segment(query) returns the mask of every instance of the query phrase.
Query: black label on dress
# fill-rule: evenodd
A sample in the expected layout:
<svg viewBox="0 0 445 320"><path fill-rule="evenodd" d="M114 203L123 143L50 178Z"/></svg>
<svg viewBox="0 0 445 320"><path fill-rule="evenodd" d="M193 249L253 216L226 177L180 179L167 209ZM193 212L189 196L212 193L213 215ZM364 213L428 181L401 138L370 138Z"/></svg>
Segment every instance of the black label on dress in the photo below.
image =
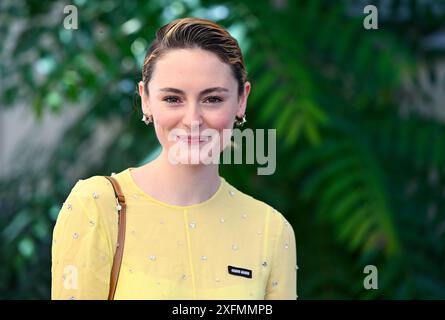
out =
<svg viewBox="0 0 445 320"><path fill-rule="evenodd" d="M228 268L228 272L233 275L240 276L248 278L252 278L252 270L245 269L237 267L231 266L229 264Z"/></svg>

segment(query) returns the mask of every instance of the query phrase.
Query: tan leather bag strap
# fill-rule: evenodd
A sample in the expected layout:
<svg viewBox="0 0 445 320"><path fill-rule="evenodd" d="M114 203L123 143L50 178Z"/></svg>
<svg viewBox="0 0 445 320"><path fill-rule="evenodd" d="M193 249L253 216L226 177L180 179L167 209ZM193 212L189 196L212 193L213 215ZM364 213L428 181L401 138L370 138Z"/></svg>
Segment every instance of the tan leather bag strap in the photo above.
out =
<svg viewBox="0 0 445 320"><path fill-rule="evenodd" d="M119 184L116 179L110 176L105 176L112 184L116 198L117 202L118 218L118 235L116 251L114 257L111 273L110 280L110 287L109 291L108 300L113 300L115 294L122 260L125 240L126 218L126 207L125 198L123 194Z"/></svg>

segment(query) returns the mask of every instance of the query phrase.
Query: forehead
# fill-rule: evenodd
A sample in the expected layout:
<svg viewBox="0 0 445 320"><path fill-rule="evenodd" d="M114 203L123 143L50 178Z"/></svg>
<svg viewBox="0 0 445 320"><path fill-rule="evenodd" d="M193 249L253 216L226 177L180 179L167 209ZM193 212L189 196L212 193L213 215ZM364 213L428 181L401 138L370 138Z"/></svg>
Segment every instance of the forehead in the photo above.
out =
<svg viewBox="0 0 445 320"><path fill-rule="evenodd" d="M236 88L236 81L228 64L221 61L217 55L209 51L195 48L193 49L174 49L169 51L160 57L156 62L153 74L150 83L155 87L162 87L167 86L181 88L185 90L195 88L219 86L224 86L232 90L234 85Z"/></svg>

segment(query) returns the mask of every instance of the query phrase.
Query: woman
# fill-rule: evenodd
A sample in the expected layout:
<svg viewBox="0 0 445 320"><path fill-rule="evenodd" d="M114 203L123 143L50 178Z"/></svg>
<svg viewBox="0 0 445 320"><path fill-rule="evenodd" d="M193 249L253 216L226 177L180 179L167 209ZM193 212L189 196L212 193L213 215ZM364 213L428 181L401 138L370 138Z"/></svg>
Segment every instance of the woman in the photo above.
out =
<svg viewBox="0 0 445 320"><path fill-rule="evenodd" d="M139 85L144 123L152 123L163 150L156 159L138 168L130 167L112 176L119 182L127 204L126 233L123 256L114 299L296 299L296 251L294 231L283 215L267 204L242 193L219 176L217 163L192 162L193 154L170 152L178 145L195 148L222 141L223 132L243 123L250 85L247 80L241 51L236 40L224 29L211 21L194 18L186 18L173 21L160 29L146 56ZM76 183L61 209L53 234L52 263L52 299L106 299L110 288L110 274L117 243L118 219L113 188L109 181L101 176L94 176ZM210 129L220 134L215 136L202 134ZM171 136L172 131L185 133ZM222 142L218 154L226 145ZM197 129L198 135L191 134Z"/></svg>

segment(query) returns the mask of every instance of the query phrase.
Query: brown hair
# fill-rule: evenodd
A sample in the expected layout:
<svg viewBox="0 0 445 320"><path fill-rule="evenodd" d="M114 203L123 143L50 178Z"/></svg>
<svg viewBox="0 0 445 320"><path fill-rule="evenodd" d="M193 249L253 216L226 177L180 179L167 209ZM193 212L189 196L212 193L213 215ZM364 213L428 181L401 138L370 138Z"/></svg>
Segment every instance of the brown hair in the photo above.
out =
<svg viewBox="0 0 445 320"><path fill-rule="evenodd" d="M163 26L157 31L155 39L148 50L144 60L142 71L142 79L144 83L144 89L148 93L148 83L152 76L156 60L163 54L172 49L198 48L215 53L222 61L229 64L238 83L238 94L240 97L244 90L244 84L247 80L247 74L245 68L241 50L236 39L231 36L224 28L213 22L205 19L195 18L184 18L177 19Z"/></svg>

